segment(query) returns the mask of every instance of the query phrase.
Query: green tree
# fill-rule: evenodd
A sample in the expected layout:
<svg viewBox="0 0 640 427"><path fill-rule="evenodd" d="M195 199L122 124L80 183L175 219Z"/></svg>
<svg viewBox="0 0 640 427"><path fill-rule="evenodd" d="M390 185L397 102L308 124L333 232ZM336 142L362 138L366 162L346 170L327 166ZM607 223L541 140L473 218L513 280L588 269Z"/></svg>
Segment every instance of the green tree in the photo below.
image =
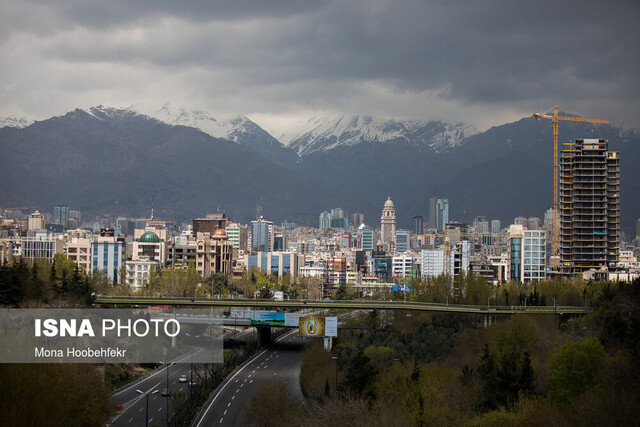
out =
<svg viewBox="0 0 640 427"><path fill-rule="evenodd" d="M551 356L549 363L549 388L548 399L562 406L569 403L571 399L597 386L599 373L604 364L605 358L605 349L597 338L592 338L585 341L567 343Z"/></svg>

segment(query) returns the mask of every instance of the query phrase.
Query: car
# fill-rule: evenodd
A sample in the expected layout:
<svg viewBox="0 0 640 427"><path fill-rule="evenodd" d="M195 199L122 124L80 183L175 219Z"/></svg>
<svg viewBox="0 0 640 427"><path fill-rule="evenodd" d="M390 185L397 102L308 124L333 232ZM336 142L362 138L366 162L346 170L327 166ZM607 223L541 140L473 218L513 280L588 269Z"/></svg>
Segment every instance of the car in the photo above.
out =
<svg viewBox="0 0 640 427"><path fill-rule="evenodd" d="M187 376L188 375L181 375L179 378L179 383L186 383L188 381Z"/></svg>
<svg viewBox="0 0 640 427"><path fill-rule="evenodd" d="M196 386L197 384L198 383L194 380L191 380L190 382L190 386Z"/></svg>
<svg viewBox="0 0 640 427"><path fill-rule="evenodd" d="M166 388L164 388L163 390L162 388L161 396L166 397L168 397L170 395L170 391Z"/></svg>

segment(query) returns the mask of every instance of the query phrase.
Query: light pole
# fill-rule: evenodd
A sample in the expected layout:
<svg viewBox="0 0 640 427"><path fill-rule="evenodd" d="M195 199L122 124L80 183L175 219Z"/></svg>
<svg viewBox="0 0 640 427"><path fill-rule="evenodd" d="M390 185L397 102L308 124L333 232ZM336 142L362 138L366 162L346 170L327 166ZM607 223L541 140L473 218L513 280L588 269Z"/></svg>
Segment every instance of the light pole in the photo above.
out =
<svg viewBox="0 0 640 427"><path fill-rule="evenodd" d="M145 426L148 426L148 400L149 394L156 394L160 391L156 390L154 390L154 391L150 393L146 393L146 394L142 391L138 389L135 391L140 394L145 394L146 398L146 409L145 422Z"/></svg>

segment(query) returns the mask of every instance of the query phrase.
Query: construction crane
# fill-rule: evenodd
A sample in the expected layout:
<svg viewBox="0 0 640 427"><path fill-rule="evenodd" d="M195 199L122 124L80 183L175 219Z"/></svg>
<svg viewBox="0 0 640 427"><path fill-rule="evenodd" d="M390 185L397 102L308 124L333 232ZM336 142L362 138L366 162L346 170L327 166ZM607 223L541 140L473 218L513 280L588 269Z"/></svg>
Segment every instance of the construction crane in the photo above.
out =
<svg viewBox="0 0 640 427"><path fill-rule="evenodd" d="M558 123L560 120L565 121L582 122L596 124L609 124L609 120L579 118L581 117L558 116L558 104L542 113L532 113L532 116L538 120L542 118L552 120L553 126L553 133L554 177L553 210L553 235L552 258L552 267L555 272L558 268L557 260L558 250L558 236L559 232L558 228L559 196L559 186L558 182L559 178L558 147ZM553 115L547 114L553 109Z"/></svg>

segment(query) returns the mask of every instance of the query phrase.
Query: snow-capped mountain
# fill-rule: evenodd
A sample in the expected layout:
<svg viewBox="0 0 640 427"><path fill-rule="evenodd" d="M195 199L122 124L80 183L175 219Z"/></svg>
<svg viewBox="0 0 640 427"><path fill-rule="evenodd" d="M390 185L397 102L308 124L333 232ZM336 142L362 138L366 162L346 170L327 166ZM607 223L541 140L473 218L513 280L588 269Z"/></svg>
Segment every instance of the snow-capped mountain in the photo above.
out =
<svg viewBox="0 0 640 427"><path fill-rule="evenodd" d="M461 124L453 124L436 121L414 121L380 120L367 116L343 116L334 119L322 118L313 118L299 124L279 137L280 142L296 151L301 157L319 151L327 151L337 147L355 145L365 142L389 143L396 142L404 142L418 148L429 148L435 152L439 152L460 145L465 138L476 133L475 128Z"/></svg>
<svg viewBox="0 0 640 427"><path fill-rule="evenodd" d="M23 128L30 125L35 121L27 119L23 117L18 118L14 117L0 117L0 128L8 126L9 127L19 128Z"/></svg>
<svg viewBox="0 0 640 427"><path fill-rule="evenodd" d="M196 128L214 137L226 139L260 153L279 163L294 162L296 157L292 150L285 147L270 134L254 122L244 116L239 116L226 121L218 120L209 113L204 111L179 109L174 111L168 103L154 115L157 119L171 125L181 125Z"/></svg>

